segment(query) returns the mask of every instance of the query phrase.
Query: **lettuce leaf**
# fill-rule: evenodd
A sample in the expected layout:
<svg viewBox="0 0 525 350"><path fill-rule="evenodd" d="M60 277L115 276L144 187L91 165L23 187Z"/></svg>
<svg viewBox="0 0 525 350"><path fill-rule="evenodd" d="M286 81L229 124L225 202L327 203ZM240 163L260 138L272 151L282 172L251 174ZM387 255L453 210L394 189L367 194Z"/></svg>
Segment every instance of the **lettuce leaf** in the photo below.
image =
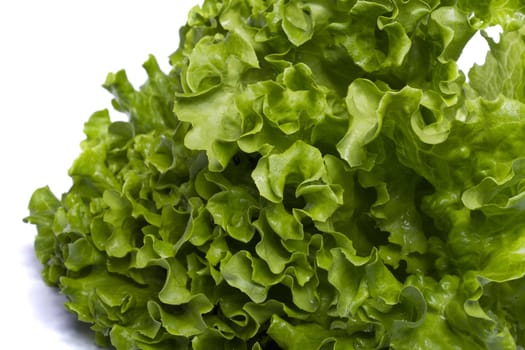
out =
<svg viewBox="0 0 525 350"><path fill-rule="evenodd" d="M96 111L85 124L81 153L68 171L74 183L68 192L56 197L47 186L36 190L30 200L27 222L36 225L35 253L43 266L43 280L67 296L66 308L93 327L98 344L119 349L301 349L306 350L397 349L522 349L525 345L525 62L524 1L356 0L206 0L189 13L168 73L162 72L153 55L143 64L149 78L138 90L130 84L124 71L109 74L103 87L113 94L113 107L129 116L128 121L111 121L109 110ZM484 64L474 66L465 76L456 63L470 38L480 30L490 47ZM504 29L498 42L482 31L496 24Z"/></svg>

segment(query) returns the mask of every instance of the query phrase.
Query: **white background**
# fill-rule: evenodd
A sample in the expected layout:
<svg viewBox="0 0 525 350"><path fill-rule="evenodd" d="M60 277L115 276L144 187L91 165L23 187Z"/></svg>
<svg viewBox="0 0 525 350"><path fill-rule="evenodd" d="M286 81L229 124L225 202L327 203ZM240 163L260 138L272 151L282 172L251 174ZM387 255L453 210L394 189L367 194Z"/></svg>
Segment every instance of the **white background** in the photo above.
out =
<svg viewBox="0 0 525 350"><path fill-rule="evenodd" d="M63 307L64 298L53 289L46 287L40 278L40 266L33 254L34 227L22 222L22 218L27 215L27 204L33 190L48 184L57 197L71 185L66 172L79 152L79 144L83 137L83 124L94 111L110 107L111 95L101 87L107 73L125 68L133 85L140 86L146 78L141 66L150 53L154 54L164 70L168 69L168 57L178 46L178 28L184 23L189 9L200 2L195 0L151 0L147 1L101 0L80 1L66 0L14 0L0 2L0 284L0 348L70 350L97 349L93 344L93 336L86 326L78 323ZM471 55L463 59L462 67L469 67L474 60L482 61L483 53L472 51ZM117 112L112 112L114 117L122 118Z"/></svg>
<svg viewBox="0 0 525 350"><path fill-rule="evenodd" d="M83 124L95 110L110 108L111 94L101 87L108 73L124 68L133 84L138 87L147 79L141 65L150 53L155 55L164 71L168 69L168 56L178 47L179 29L185 22L189 9L202 1L190 0L125 0L91 0L87 1L63 0L14 0L0 2L0 338L0 348L13 349L73 350L98 349L93 344L94 338L87 326L78 323L63 307L64 298L43 283L40 277L40 266L33 253L34 226L22 223L22 218L28 215L27 204L34 189L47 185L58 196L71 186L66 172L79 152L79 144L83 137ZM116 112L112 112L114 117L122 117Z"/></svg>

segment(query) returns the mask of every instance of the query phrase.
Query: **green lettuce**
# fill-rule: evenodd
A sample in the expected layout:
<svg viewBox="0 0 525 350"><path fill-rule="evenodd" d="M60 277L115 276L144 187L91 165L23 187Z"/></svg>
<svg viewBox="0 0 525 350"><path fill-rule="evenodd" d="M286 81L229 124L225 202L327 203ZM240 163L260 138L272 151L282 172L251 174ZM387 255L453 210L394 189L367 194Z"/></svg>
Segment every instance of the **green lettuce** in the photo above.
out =
<svg viewBox="0 0 525 350"><path fill-rule="evenodd" d="M180 45L170 58L172 69L164 74L152 55L144 65L149 79L136 90L122 71L108 75L104 87L114 95L113 108L130 116L128 121L111 121L108 110L96 111L85 124L81 153L68 172L74 182L68 192L56 197L47 186L36 190L30 200L28 222L37 226L35 249L45 283L59 288L68 300L64 305L82 321L91 324L98 344L119 349L240 349L340 350L383 349L524 349L525 333L525 1L418 0L207 0L192 10L180 32ZM457 66L467 42L480 31L490 46L484 65L475 65L466 75ZM498 24L503 30L499 41L490 38L483 30Z"/></svg>

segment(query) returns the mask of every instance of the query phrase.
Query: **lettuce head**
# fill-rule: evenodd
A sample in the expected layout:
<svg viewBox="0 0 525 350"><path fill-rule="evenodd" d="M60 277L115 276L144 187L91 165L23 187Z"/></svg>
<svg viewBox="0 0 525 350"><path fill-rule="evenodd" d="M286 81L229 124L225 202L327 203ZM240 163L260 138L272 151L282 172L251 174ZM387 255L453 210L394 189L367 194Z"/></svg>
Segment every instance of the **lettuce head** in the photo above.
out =
<svg viewBox="0 0 525 350"><path fill-rule="evenodd" d="M30 201L27 222L36 225L35 253L43 265L43 279L66 295L66 308L91 325L99 344L119 349L351 350L380 349L524 349L525 333L525 0L207 0L192 10L180 32L180 44L170 58L171 70L165 74L152 56L143 64L149 79L136 90L121 71L108 75L104 87L114 95L113 108L130 116L127 121L111 121L108 110L97 111L86 121L80 154L69 170L73 183L68 192L57 197L46 186L35 191ZM457 63L468 41L480 31L490 47L485 63L463 73ZM483 30L498 25L503 29L499 40L491 39Z"/></svg>

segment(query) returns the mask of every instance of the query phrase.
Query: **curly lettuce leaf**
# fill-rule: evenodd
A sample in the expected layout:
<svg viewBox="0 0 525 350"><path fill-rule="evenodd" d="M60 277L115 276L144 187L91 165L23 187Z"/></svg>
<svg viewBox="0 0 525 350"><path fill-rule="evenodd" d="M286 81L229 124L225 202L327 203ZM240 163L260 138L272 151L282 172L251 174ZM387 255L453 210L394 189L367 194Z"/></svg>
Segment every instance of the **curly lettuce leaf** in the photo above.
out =
<svg viewBox="0 0 525 350"><path fill-rule="evenodd" d="M122 71L108 75L104 87L114 95L113 108L130 116L127 121L111 121L109 110L95 112L85 124L81 152L68 171L74 185L59 197L46 187L35 190L26 221L36 225L35 249L45 282L60 289L67 299L66 308L91 325L99 344L120 349L298 349L311 350L382 349L522 349L525 341L525 263L525 131L523 9L523 1L360 0L356 1L276 0L206 0L189 13L178 50L169 58L173 69L164 74L152 56L144 64L149 80L136 90ZM456 62L474 32L498 24L504 29L499 43L487 37L490 49L484 64L474 66L466 77Z"/></svg>

